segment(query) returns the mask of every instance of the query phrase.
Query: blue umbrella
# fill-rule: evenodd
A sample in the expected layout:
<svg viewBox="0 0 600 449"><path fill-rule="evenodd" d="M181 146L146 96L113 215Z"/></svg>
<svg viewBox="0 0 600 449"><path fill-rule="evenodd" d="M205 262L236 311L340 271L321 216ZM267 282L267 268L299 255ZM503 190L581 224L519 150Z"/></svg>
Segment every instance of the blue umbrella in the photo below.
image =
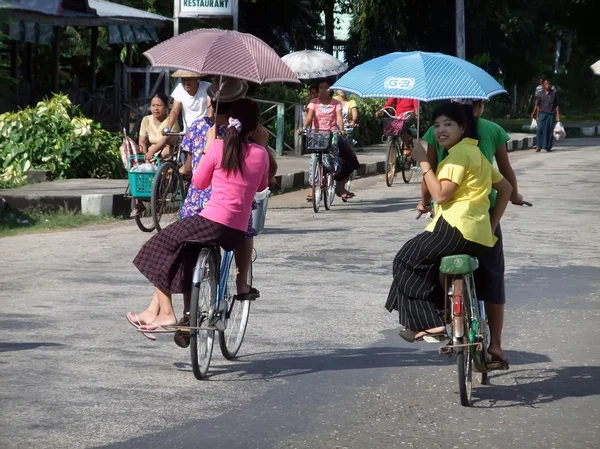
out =
<svg viewBox="0 0 600 449"><path fill-rule="evenodd" d="M405 98L428 102L430 101L457 98L488 99L492 96L505 93L505 89L491 76L480 68L464 60L439 53L417 52L396 52L370 60L352 69L337 81L331 88L351 92L361 97L374 98Z"/></svg>

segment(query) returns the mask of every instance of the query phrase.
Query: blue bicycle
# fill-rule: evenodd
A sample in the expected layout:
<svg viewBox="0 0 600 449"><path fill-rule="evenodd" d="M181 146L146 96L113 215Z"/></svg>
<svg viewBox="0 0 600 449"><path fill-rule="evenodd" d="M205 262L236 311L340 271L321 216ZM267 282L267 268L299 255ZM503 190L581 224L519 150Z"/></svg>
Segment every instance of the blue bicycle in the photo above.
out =
<svg viewBox="0 0 600 449"><path fill-rule="evenodd" d="M190 327L181 330L189 329L191 358L192 366L195 377L200 380L206 379L212 356L215 332L218 332L220 349L224 357L229 360L234 359L241 347L246 331L252 299L239 299L236 294L237 289L236 284L237 268L233 251L223 251L217 246L208 246L202 245L193 273L190 313ZM259 235L263 230L270 191L266 190L256 195L257 208L253 210L253 226ZM248 283L252 288L252 265L254 257L249 266Z"/></svg>

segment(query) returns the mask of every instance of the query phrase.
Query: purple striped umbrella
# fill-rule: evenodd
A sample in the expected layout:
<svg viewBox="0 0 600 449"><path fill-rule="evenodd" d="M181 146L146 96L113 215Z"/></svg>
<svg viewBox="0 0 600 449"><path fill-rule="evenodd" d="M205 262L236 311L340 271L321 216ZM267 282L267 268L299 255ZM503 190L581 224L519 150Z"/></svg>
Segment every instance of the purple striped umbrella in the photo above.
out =
<svg viewBox="0 0 600 449"><path fill-rule="evenodd" d="M258 38L250 34L228 30L214 29L199 29L179 35L157 45L144 53L153 67L175 68L196 72L202 76L211 75L218 75L236 78L259 84L276 82L301 83L296 76L271 47Z"/></svg>

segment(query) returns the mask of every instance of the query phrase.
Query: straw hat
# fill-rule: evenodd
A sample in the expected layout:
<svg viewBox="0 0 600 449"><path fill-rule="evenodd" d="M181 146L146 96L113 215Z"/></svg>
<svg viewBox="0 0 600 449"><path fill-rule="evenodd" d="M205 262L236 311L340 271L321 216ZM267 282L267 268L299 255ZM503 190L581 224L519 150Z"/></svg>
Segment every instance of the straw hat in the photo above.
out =
<svg viewBox="0 0 600 449"><path fill-rule="evenodd" d="M181 69L176 71L171 75L174 78L200 78L201 75L197 73L192 71L184 70Z"/></svg>
<svg viewBox="0 0 600 449"><path fill-rule="evenodd" d="M231 102L240 99L246 95L248 89L248 85L245 81L235 78L227 77L223 76L222 79L222 84L219 96L219 101L226 102ZM221 78L220 76L215 76L207 91L208 96L212 98L216 98L217 93L219 90Z"/></svg>

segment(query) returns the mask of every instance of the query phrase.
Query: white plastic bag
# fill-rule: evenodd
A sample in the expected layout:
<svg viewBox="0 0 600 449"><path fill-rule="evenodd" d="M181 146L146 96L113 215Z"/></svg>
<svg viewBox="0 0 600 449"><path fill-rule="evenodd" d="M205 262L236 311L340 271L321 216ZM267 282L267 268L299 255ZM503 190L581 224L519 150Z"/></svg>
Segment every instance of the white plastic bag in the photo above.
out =
<svg viewBox="0 0 600 449"><path fill-rule="evenodd" d="M266 217L269 198L271 193L268 187L261 192L257 192L255 195L256 208L252 210L252 226L258 235L264 230Z"/></svg>
<svg viewBox="0 0 600 449"><path fill-rule="evenodd" d="M557 122L554 129L554 138L557 140L561 140L565 138L566 136L566 132L561 122Z"/></svg>
<svg viewBox="0 0 600 449"><path fill-rule="evenodd" d="M131 171L136 172L153 172L157 171L157 167L154 165L150 163L146 162L147 163L140 164L132 168Z"/></svg>
<svg viewBox="0 0 600 449"><path fill-rule="evenodd" d="M534 131L535 130L536 130L538 126L537 121L535 118L532 118L532 121L530 126L530 130Z"/></svg>

